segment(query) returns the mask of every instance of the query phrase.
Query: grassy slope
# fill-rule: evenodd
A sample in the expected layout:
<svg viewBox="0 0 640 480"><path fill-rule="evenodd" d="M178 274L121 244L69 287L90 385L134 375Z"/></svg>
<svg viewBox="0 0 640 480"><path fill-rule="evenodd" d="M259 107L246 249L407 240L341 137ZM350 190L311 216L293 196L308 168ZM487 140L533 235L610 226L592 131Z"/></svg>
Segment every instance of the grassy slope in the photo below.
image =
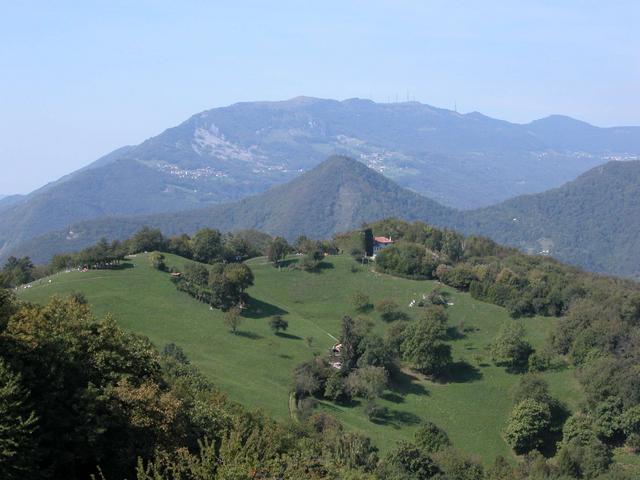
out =
<svg viewBox="0 0 640 480"><path fill-rule="evenodd" d="M259 258L249 262L256 278L255 286L249 290L254 302L237 335L229 334L221 322L221 313L176 291L166 274L151 269L146 258L140 255L131 259L135 267L123 270L62 273L22 291L21 296L26 300L42 302L52 295L83 291L99 316L111 312L124 328L147 335L160 347L170 341L181 345L192 360L231 398L251 407L262 408L276 418L288 418L288 394L291 383L291 371L297 363L329 348L335 342L328 334L338 336L342 314L352 313L348 298L357 290L366 292L374 301L384 297L392 298L404 306L435 286L435 282L419 282L376 274L365 268L352 272L353 261L346 257L329 257L331 267L314 274L285 269L279 271ZM346 426L369 434L383 451L389 448L398 440L410 438L421 419L428 419L445 428L458 448L481 455L487 461L499 454L509 455L508 448L499 435L511 407L510 392L518 377L490 364L486 348L502 323L510 321L504 309L473 300L469 295L451 291L452 306L448 310L453 326L462 321L469 331L466 337L452 342L455 361L464 360L473 366L459 371L453 382L445 385L431 383L407 376L380 402L392 410L387 422L376 424L366 421L359 405L347 407L325 404ZM545 374L555 395L573 407L581 396L576 382L569 371ZM541 343L555 320L547 318L524 319L533 344ZM287 336L276 336L268 329L268 317L279 312L290 322ZM167 254L168 264L180 267L185 260ZM384 323L373 313L377 331L384 331ZM314 338L311 349L304 340L308 335Z"/></svg>

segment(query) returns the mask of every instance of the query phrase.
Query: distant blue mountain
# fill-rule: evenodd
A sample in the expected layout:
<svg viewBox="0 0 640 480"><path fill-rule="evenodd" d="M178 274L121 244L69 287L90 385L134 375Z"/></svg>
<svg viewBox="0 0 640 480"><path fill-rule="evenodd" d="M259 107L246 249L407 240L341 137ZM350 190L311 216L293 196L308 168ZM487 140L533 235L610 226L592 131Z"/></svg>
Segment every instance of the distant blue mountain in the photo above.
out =
<svg viewBox="0 0 640 480"><path fill-rule="evenodd" d="M540 192L560 185L593 167L613 159L632 158L640 154L640 127L599 128L566 117L554 116L523 125L493 119L478 113L463 114L414 102L385 104L359 99L340 101L299 97L281 102L246 102L202 112L138 145L120 148L82 169L22 197L0 200L0 260L23 242L81 221L112 216L142 215L190 210L241 199L286 182L311 169L333 154L348 155L407 188L447 206L466 209L490 205L521 194Z"/></svg>

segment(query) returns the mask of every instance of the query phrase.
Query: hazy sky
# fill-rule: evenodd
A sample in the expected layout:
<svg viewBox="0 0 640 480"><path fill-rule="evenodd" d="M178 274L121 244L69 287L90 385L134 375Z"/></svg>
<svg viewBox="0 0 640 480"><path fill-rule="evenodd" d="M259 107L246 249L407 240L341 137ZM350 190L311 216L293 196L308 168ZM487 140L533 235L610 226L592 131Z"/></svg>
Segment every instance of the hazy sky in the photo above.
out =
<svg viewBox="0 0 640 480"><path fill-rule="evenodd" d="M289 98L301 94L329 98L367 97L377 101L411 98L440 107L452 108L456 101L460 112L476 111L515 122L525 122L554 113L567 114L601 126L640 125L640 1L620 1L404 1L236 1L231 2L138 0L32 1L2 1L0 25L0 193L24 193L73 170L124 144L135 144L183 120L195 112L240 101Z"/></svg>

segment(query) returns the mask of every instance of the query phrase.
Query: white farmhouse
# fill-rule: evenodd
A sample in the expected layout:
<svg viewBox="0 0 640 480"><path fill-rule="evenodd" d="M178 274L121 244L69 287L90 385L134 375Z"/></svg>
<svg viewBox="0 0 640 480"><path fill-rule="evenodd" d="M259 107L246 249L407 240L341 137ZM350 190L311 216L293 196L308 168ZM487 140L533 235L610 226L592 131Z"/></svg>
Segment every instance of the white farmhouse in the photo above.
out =
<svg viewBox="0 0 640 480"><path fill-rule="evenodd" d="M393 242L390 238L389 238L382 236L376 236L374 237L373 248L373 256L375 257L379 251L380 251L384 248L394 243Z"/></svg>

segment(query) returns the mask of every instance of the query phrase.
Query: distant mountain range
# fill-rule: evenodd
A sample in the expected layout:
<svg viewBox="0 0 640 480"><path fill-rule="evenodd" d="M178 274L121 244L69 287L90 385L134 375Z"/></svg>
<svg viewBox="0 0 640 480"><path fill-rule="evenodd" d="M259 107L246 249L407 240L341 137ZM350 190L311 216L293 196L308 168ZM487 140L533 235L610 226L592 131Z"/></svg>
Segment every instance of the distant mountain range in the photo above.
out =
<svg viewBox="0 0 640 480"><path fill-rule="evenodd" d="M463 114L414 102L381 104L359 99L339 101L300 97L288 101L242 103L203 112L139 145L120 148L82 169L24 196L13 196L0 200L0 259L22 249L24 243L43 235L64 229L79 221L118 216L143 215L191 210L240 199L263 192L276 185L285 183L314 167L331 154L349 155L405 187L447 206L464 209L486 206L522 194L540 192L560 185L593 167L618 158L636 158L640 153L640 127L599 128L566 117L554 116L523 125L493 119L477 113Z"/></svg>
<svg viewBox="0 0 640 480"><path fill-rule="evenodd" d="M213 227L225 231L241 229L256 229L293 240L301 234L314 238L330 238L333 234L359 227L362 223L388 217L398 217L410 220L427 220L435 224L444 225L457 214L455 210L400 187L394 182L357 161L346 157L334 156L284 185L277 186L264 193L232 203L173 213L128 217L113 217L80 222L67 229L35 238L21 246L19 254L28 254L36 260L45 260L57 252L77 250L93 243L102 237L113 239L128 237L144 225L159 228L167 235L190 233L204 227Z"/></svg>
<svg viewBox="0 0 640 480"><path fill-rule="evenodd" d="M403 188L377 172L352 159L335 156L288 183L237 202L182 212L130 217L117 217L80 222L63 231L53 232L24 243L17 253L31 256L37 260L46 260L55 252L76 250L104 238L126 238L144 225L160 228L167 234L189 233L206 226L218 228L224 231L253 228L292 239L302 234L316 238L328 238L334 234L359 227L362 223L390 217L424 221L438 226L451 227L468 234L483 234L501 243L518 247L531 253L549 255L590 270L640 278L640 161L612 162L595 168L563 186L540 194L523 196L490 207L468 211L455 210Z"/></svg>

